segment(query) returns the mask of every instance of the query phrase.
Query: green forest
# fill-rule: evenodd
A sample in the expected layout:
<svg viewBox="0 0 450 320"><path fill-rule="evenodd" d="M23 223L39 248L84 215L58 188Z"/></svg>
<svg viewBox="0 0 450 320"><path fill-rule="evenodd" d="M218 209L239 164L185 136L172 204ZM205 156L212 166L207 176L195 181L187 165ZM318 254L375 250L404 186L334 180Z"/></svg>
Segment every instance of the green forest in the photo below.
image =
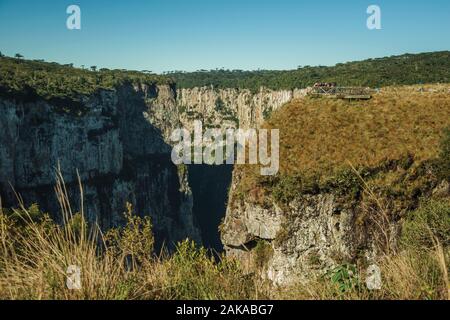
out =
<svg viewBox="0 0 450 320"><path fill-rule="evenodd" d="M71 64L62 65L54 62L46 62L42 60L24 60L22 55L16 54L15 58L0 56L0 96L17 99L34 100L37 96L52 102L61 99L75 101L79 101L82 96L91 94L100 89L112 89L118 85L128 82L134 84L138 83L151 85L160 83L169 84L173 84L172 80L165 76L153 74L147 71L135 71L119 70L99 69L95 66L91 66L89 69L83 68L76 68Z"/></svg>
<svg viewBox="0 0 450 320"><path fill-rule="evenodd" d="M381 87L391 85L405 85L427 83L450 83L450 51L439 52L401 55L354 62L340 63L330 67L322 66L306 66L300 67L296 70L284 71L275 71L265 70L253 71L231 70L201 70L189 73L185 72L171 72L167 74L175 80L179 88L188 88L206 86L212 86L216 88L245 88L256 92L263 86L275 90L283 89L304 88L312 85L316 82L336 82L341 86L358 86Z"/></svg>
<svg viewBox="0 0 450 320"><path fill-rule="evenodd" d="M168 72L163 75L155 74L145 70L139 71L130 71L122 69L111 70L94 66L87 68L77 68L70 64L63 65L53 62L45 62L41 60L25 60L22 55L18 54L13 58L0 55L0 96L19 98L34 98L38 96L47 100L67 99L73 101L78 101L81 96L91 94L100 89L112 89L116 86L128 82L134 84L138 83L151 85L156 84L176 84L178 88L187 88L209 86L216 88L238 88L256 91L263 87L275 90L283 89L304 88L310 86L316 82L336 82L341 86L358 86L381 87L391 85L402 85L428 83L450 83L450 51L416 54L410 54L345 63L341 63L331 67L319 66L306 66L290 71L272 71L268 70L250 71L217 69L208 71L204 70L193 72Z"/></svg>

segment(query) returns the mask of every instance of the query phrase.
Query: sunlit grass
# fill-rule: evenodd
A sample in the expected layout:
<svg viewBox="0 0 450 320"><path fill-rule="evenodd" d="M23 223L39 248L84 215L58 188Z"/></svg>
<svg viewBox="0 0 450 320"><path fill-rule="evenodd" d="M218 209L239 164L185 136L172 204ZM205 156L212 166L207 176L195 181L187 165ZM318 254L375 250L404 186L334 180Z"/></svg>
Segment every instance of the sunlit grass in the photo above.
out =
<svg viewBox="0 0 450 320"><path fill-rule="evenodd" d="M414 167L437 156L445 128L450 126L450 85L426 85L428 86L391 87L383 89L370 100L364 101L351 101L331 99L318 99L308 98L292 101L274 113L265 125L266 127L280 130L280 169L278 177L284 178L291 176L309 178L322 182L348 168L349 163L358 168L374 168L385 164L392 160L400 162L411 157ZM237 174L240 178L240 189L245 194L256 194L255 189L264 188L264 180L260 176L257 166L245 165L237 167Z"/></svg>

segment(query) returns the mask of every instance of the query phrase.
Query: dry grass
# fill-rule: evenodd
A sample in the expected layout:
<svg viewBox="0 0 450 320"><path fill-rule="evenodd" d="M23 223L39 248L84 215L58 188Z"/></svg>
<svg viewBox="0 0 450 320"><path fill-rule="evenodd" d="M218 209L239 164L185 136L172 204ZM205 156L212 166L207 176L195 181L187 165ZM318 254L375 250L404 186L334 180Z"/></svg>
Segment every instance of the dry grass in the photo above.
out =
<svg viewBox="0 0 450 320"><path fill-rule="evenodd" d="M385 88L370 101L351 102L340 100L316 99L304 99L291 102L273 115L265 127L280 129L280 175L272 179L260 178L258 166L241 166L235 171L240 186L233 195L232 204L237 200L253 201L262 205L272 205L273 199L282 205L295 197L305 193L334 192L344 199L347 204L355 204L358 211L358 220L375 226L375 244L381 256L378 264L382 272L384 284L382 290L368 291L363 283L364 270L359 270L357 279L361 285L351 288L342 293L340 287L328 279L318 279L306 286L294 286L287 295L285 290L279 293L281 298L302 299L448 299L449 224L450 220L448 198L442 200L447 205L438 205L433 209L428 206L414 215L421 219L406 224L405 236L410 236L412 245L398 248L399 229L392 222L401 218L409 218L411 208L417 207L420 197L430 197L432 188L446 176L439 173L443 161L448 163L448 151L441 150L441 143L445 130L450 124L450 85L428 85L421 87L417 86ZM429 245L424 247L418 245L424 238ZM427 221L427 217L437 218Z"/></svg>
<svg viewBox="0 0 450 320"><path fill-rule="evenodd" d="M28 209L22 206L9 214L1 213L0 218L0 237L1 241L0 270L0 299L101 299L106 297L119 298L122 293L121 283L133 276L133 272L127 273L123 264L117 262L111 254L103 254L100 259L98 241L102 236L97 228L89 229L83 217L83 212L76 214L72 212L68 196L60 174L56 189L64 222L63 226L56 226L48 216L38 216L41 212L36 212L37 207L33 206ZM67 277L67 268L72 265L79 266L83 272L81 280L82 290L64 290Z"/></svg>
<svg viewBox="0 0 450 320"><path fill-rule="evenodd" d="M319 180L324 180L347 166L348 161L358 168L372 168L392 160L401 160L411 155L416 164L436 157L439 150L439 143L442 138L444 128L450 126L450 85L430 85L422 87L417 86L385 88L370 101L352 101L306 98L289 103L275 113L265 126L269 128L280 129L280 169L279 176L296 176L315 177ZM253 189L260 183L259 167L247 165L238 167L242 179L241 184L244 194L258 193Z"/></svg>
<svg viewBox="0 0 450 320"><path fill-rule="evenodd" d="M10 212L0 210L0 299L87 299L91 300L102 299L114 300L119 299L237 299L242 298L255 299L268 297L259 277L250 277L244 274L236 261L223 258L216 262L205 249L198 248L188 240L179 244L176 251L170 255L165 252L156 257L153 252L154 240L149 219L142 219L133 214L131 205L125 215L128 222L124 228L110 230L106 235L102 234L96 226L88 226L83 217L83 212L73 213L61 175L58 173L58 182L55 190L59 200L64 222L61 226L57 225L35 205L29 208L23 206ZM71 290L66 285L69 266L76 266L80 268L81 289Z"/></svg>
<svg viewBox="0 0 450 320"><path fill-rule="evenodd" d="M407 89L391 91L391 89L375 95L373 99L368 101L349 102L341 100L307 99L293 102L287 105L269 121L268 126L281 129L280 146L281 173L291 174L299 172L328 172L349 162L356 166L372 167L387 159L399 159L409 152L419 161L431 158L437 154L443 129L450 124L450 93L422 93Z"/></svg>
<svg viewBox="0 0 450 320"><path fill-rule="evenodd" d="M177 250L172 254L154 255L150 221L133 216L130 205L126 215L128 222L124 228L112 230L106 235L84 222L83 213L72 213L64 184L60 181L56 188L65 222L63 226L58 226L37 210L36 205L28 209L22 207L12 212L0 212L0 299L104 299L108 300L147 299L243 299L247 300L266 299L448 299L448 261L450 253L448 245L449 236L447 230L450 204L433 205L431 216L426 208L415 215L432 217L412 221L408 229L413 236L407 237L404 248L399 253L383 256L379 261L383 279L382 290L370 291L364 285L364 270L359 270L352 278L353 285L344 290L327 276L313 281L307 285L301 284L286 288L275 287L261 278L257 271L252 274L245 273L237 261L224 257L219 262L212 259L205 249L198 248L188 240L179 244ZM80 266L81 289L72 291L66 286L67 268L71 265ZM416 237L425 228L430 232Z"/></svg>
<svg viewBox="0 0 450 320"><path fill-rule="evenodd" d="M447 268L444 274L441 270L441 256L438 251L428 250L426 252L408 251L404 251L398 254L391 256L386 256L379 261L378 265L380 269L382 278L382 286L380 290L368 290L365 283L366 270L361 269L354 278L357 285L344 291L335 283L326 278L322 279L318 279L306 285L296 285L279 292L277 297L281 299L310 300L449 300ZM447 258L449 253L447 250Z"/></svg>

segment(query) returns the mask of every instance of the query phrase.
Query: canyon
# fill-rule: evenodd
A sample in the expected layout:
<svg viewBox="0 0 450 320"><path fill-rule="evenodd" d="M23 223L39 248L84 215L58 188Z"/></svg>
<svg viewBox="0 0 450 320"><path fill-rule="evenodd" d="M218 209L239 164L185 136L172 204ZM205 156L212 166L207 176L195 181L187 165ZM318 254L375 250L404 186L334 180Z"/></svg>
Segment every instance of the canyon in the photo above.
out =
<svg viewBox="0 0 450 320"><path fill-rule="evenodd" d="M170 134L176 128L192 129L194 120L204 121L209 127L232 128L258 126L267 115L300 94L300 90L271 91L262 89L256 95L247 90L228 89L219 91L212 88L178 89L172 85L125 84L112 90L100 90L91 95L82 96L81 106L74 110L71 100L58 101L58 106L44 99L13 99L9 97L0 98L0 125L2 132L0 139L0 194L4 208L18 206L18 194L26 207L37 202L43 211L51 213L56 221L60 220L58 203L54 191L56 168L61 170L75 212L80 210L80 200L79 181L83 185L84 211L89 222L98 224L104 229L119 226L124 222L123 214L127 202L132 204L137 215L151 217L157 244L170 247L178 241L188 238L219 251L223 250L217 229L224 216L228 189L231 182L231 166L175 166L171 160Z"/></svg>
<svg viewBox="0 0 450 320"><path fill-rule="evenodd" d="M84 211L89 222L98 224L104 230L124 224L125 203L132 203L136 215L151 216L157 247L173 248L177 242L188 238L218 253L224 252L254 269L255 258L263 261L263 276L281 286L300 280L306 282L312 277L322 275L343 261L363 259L368 263L374 262L377 254L376 235L373 225L359 221L361 201L349 200L337 191L341 185L311 193L300 193L282 205L270 194L263 203L252 201L250 193L241 192L243 175L231 165L175 165L171 159L172 146L171 133L178 128L194 129L194 121L200 120L206 128L231 129L259 128L272 113L292 101L302 101L309 89L281 90L276 91L262 88L256 92L244 89L218 89L211 87L177 89L174 84L161 84L125 83L112 89L101 89L92 94L83 96L77 108L71 107L71 101L62 99L56 103L40 98L28 99L0 97L0 193L3 208L18 206L17 193L26 206L37 203L43 211L51 213L56 221L60 220L58 203L54 193L55 171L58 167L63 175L74 211L80 210L79 182L83 185ZM401 160L372 171L390 174L402 170ZM394 240L399 233L399 218L395 217L386 224ZM429 184L422 194L428 194L439 185L437 181ZM447 195L449 187L444 181L438 186Z"/></svg>

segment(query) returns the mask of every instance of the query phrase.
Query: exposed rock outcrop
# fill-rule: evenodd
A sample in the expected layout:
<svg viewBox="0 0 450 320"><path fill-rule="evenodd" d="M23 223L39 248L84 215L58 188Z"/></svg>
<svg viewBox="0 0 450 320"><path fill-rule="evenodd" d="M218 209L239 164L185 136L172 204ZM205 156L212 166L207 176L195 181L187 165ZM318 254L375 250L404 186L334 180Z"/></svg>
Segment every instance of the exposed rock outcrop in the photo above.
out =
<svg viewBox="0 0 450 320"><path fill-rule="evenodd" d="M182 126L193 132L193 120L201 120L204 128L219 128L223 129L232 128L258 128L271 113L294 98L299 98L306 95L307 89L286 90L276 91L262 88L259 92L254 93L249 90L237 89L215 89L211 87L201 87L203 88L183 89L177 89L177 103ZM213 167L193 165L190 169L190 180L192 189L196 191L194 195L194 205L195 213L198 218L205 244L218 251L222 250L217 232L221 219L225 215L228 189L230 184L232 166ZM239 241L232 237L240 234L237 226L236 232L229 236L230 241ZM274 224L268 223L272 228L277 229L276 220ZM265 218L255 213L254 217Z"/></svg>
<svg viewBox="0 0 450 320"><path fill-rule="evenodd" d="M134 86L126 84L114 90L102 90L93 95L82 98L82 106L79 110L59 108L43 100L27 101L0 99L0 193L4 206L14 206L17 202L11 186L23 197L25 204L38 203L42 209L52 213L59 212L53 189L55 181L55 168L59 165L67 185L73 206L78 210L79 194L76 170L78 170L84 189L84 209L89 221L97 221L104 229L121 224L126 201L132 203L138 215L151 215L157 240L164 241L169 245L173 242L188 237L200 242L200 235L192 214L192 194L187 182L187 172L173 165L170 158L171 147L166 143L165 138L174 126L178 126L178 115L176 105L176 94L174 88L169 86Z"/></svg>
<svg viewBox="0 0 450 320"><path fill-rule="evenodd" d="M272 199L266 199L264 205L250 201L235 199L235 193L240 181L239 176L235 172L225 219L221 228L221 238L228 255L237 258L253 269L257 252L253 250L258 241L263 241L269 244L272 254L266 258L264 272L265 277L277 284L284 285L296 282L307 282L316 276L320 276L343 262L362 259L366 262L372 262L377 252L376 243L370 226L362 226L357 220L358 208L351 205L343 207L342 200L336 195L332 193L321 193L314 195L300 195L289 203L281 207ZM396 225L392 224L393 232L398 232Z"/></svg>
<svg viewBox="0 0 450 320"><path fill-rule="evenodd" d="M243 89L215 89L211 87L201 87L203 88L181 89L177 90L177 102L181 115L181 120L185 127L190 128L192 120L202 120L205 126L217 128L255 128L260 126L263 122L272 112L293 99L302 97L306 95L307 89L283 90L277 91L261 88L259 92L254 93L249 90Z"/></svg>

